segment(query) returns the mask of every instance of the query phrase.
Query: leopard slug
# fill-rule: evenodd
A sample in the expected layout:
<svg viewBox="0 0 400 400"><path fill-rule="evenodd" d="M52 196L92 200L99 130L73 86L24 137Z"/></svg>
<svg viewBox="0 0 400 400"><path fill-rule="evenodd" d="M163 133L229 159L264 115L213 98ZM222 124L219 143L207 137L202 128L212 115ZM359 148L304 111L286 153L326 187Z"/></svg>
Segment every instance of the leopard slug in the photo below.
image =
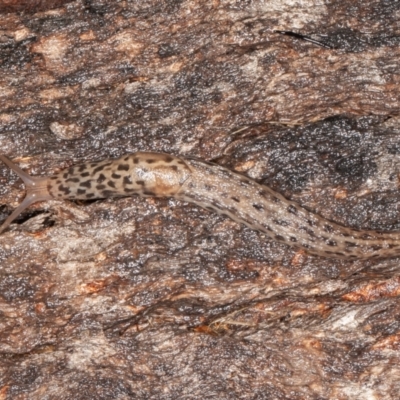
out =
<svg viewBox="0 0 400 400"><path fill-rule="evenodd" d="M24 180L27 194L23 201L5 221L0 228L0 232L4 231L19 214L34 202L51 199L92 199L136 195L147 197L170 197L196 204L204 208L226 216L255 230L263 232L272 239L315 255L332 258L351 259L388 258L400 255L400 233L388 233L369 230L358 230L342 226L327 220L309 211L269 188L219 165L195 159L179 157L161 153L139 152L114 159L110 159L73 166L51 177L31 177L3 155L0 159Z"/></svg>

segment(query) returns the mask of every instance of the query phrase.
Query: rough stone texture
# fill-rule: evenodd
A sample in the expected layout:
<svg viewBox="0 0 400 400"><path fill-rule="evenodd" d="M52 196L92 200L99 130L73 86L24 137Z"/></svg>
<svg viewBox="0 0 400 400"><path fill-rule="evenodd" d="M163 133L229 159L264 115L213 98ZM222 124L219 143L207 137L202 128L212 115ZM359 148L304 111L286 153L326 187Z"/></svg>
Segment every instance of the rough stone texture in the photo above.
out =
<svg viewBox="0 0 400 400"><path fill-rule="evenodd" d="M50 174L80 161L97 160L139 150L188 155L218 162L266 184L317 213L350 227L389 230L400 229L399 61L400 3L392 0L368 1L329 1L175 0L121 1L89 0L57 3L61 9L46 1L2 1L0 8L0 149L33 175ZM400 270L398 258L374 262L349 262L312 257L266 239L263 235L199 208L170 199L124 198L81 203L55 201L35 204L0 239L0 399L398 399L400 388ZM0 218L4 218L24 196L23 184L5 167L0 165ZM326 48L272 31L285 30L303 33L332 47Z"/></svg>

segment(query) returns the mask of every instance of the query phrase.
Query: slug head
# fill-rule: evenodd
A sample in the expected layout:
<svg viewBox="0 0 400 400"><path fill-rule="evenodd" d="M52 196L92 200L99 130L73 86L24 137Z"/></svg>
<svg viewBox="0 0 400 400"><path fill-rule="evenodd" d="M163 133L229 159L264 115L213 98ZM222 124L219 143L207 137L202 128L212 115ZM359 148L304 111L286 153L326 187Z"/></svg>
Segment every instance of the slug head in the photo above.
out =
<svg viewBox="0 0 400 400"><path fill-rule="evenodd" d="M22 179L25 185L26 189L26 195L24 199L21 203L3 223L0 227L0 234L11 224L11 222L15 219L27 208L32 204L39 201L47 200L52 198L48 191L48 178L44 177L33 177L28 174L21 169L6 157L0 154L0 160L4 163Z"/></svg>

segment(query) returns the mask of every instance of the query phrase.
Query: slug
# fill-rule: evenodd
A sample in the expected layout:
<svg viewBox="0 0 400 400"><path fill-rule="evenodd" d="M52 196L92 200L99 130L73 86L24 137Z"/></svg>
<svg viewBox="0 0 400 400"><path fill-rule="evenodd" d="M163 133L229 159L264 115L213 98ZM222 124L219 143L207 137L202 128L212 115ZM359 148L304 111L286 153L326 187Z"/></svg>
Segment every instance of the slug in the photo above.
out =
<svg viewBox="0 0 400 400"><path fill-rule="evenodd" d="M4 231L19 214L34 202L51 199L93 199L135 195L146 197L170 197L196 204L204 208L226 216L255 230L263 232L272 239L315 255L332 258L347 259L387 258L400 256L400 233L387 233L369 230L358 230L342 226L327 220L290 201L268 187L260 184L240 174L215 164L191 158L178 157L161 153L139 152L114 159L110 159L73 166L51 177L32 177L26 173L4 156L0 155L0 159L23 179L26 187L26 197L0 227L0 232Z"/></svg>

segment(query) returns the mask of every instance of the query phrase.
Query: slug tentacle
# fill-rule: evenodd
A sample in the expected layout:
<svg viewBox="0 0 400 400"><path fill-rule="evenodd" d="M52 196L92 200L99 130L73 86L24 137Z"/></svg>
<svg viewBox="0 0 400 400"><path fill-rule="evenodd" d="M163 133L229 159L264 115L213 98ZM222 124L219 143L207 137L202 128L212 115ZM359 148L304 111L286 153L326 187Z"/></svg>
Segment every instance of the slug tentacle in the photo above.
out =
<svg viewBox="0 0 400 400"><path fill-rule="evenodd" d="M0 160L5 163L24 180L27 190L25 199L0 228L0 233L26 208L34 202L51 198L60 199L92 199L135 195L157 197L171 197L197 204L206 209L215 211L251 228L263 232L272 239L315 255L331 258L352 259L361 259L395 257L400 256L400 233L353 229L331 222L291 201L271 189L235 172L221 166L195 159L176 157L168 154L139 152L114 159L77 165L48 178L35 178L28 175L4 156L0 156Z"/></svg>
<svg viewBox="0 0 400 400"><path fill-rule="evenodd" d="M44 177L33 177L28 174L3 155L0 155L0 160L4 163L22 179L25 185L26 189L26 195L24 199L21 203L13 212L4 222L0 227L0 233L4 231L11 223L14 219L18 217L22 212L32 204L39 201L48 200L52 198L52 197L48 191L48 178Z"/></svg>

